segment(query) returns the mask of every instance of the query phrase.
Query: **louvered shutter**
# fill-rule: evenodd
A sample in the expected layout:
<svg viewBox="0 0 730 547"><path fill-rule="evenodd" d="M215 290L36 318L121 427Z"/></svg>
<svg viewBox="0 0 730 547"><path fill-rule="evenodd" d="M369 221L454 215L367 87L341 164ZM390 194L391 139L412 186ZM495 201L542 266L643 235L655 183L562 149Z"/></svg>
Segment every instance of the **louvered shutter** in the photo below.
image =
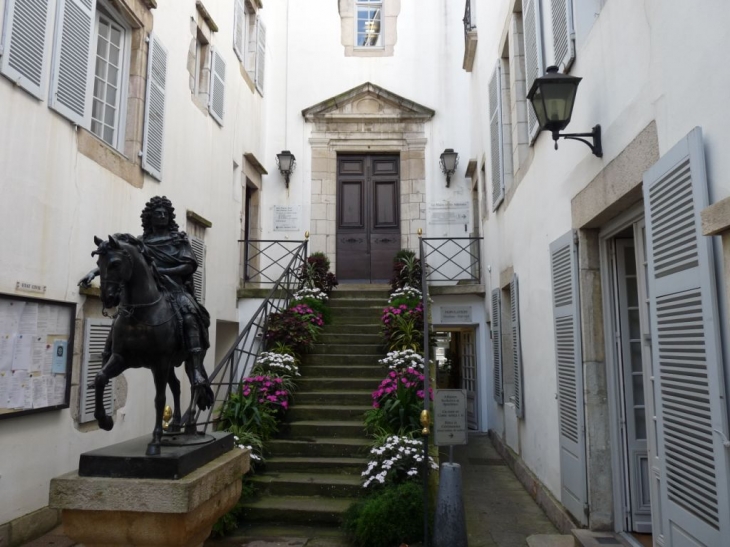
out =
<svg viewBox="0 0 730 547"><path fill-rule="evenodd" d="M525 66L526 88L525 93L529 92L531 86L536 78L542 76L544 72L540 4L540 0L523 0L523 27ZM540 130L537 118L531 104L527 101L528 134L532 143Z"/></svg>
<svg viewBox="0 0 730 547"><path fill-rule="evenodd" d="M223 122L225 103L225 87L226 65L224 59L215 49L211 47L211 71L209 95L209 111L212 117L222 126Z"/></svg>
<svg viewBox="0 0 730 547"><path fill-rule="evenodd" d="M643 188L646 211L648 280L658 446L662 472L660 487L662 530L665 545L726 545L730 534L730 509L728 501L728 449L722 445L728 435L727 412L723 378L719 314L714 272L712 239L702 235L699 214L708 202L702 131L697 127L644 174Z"/></svg>
<svg viewBox="0 0 730 547"><path fill-rule="evenodd" d="M196 299L201 303L204 303L205 295L205 259L206 249L204 241L201 239L193 236L189 236L191 246L197 262L198 266L193 276L194 290Z"/></svg>
<svg viewBox="0 0 730 547"><path fill-rule="evenodd" d="M162 177L165 107L167 51L155 35L151 34L149 38L147 81L144 122L144 141L142 155L142 168L155 178L161 181Z"/></svg>
<svg viewBox="0 0 730 547"><path fill-rule="evenodd" d="M265 26L261 18L257 18L257 40L256 59L255 82L256 88L263 97L264 91L265 59L265 53L266 33Z"/></svg>
<svg viewBox="0 0 730 547"><path fill-rule="evenodd" d="M45 54L47 42L51 35L50 26L51 17L48 0L7 0L5 11L4 31L0 51L0 72L6 76L16 84L38 98L42 99L45 86L45 80L47 72L47 58Z"/></svg>
<svg viewBox="0 0 730 547"><path fill-rule="evenodd" d="M575 58L575 49L573 19L572 8L572 0L551 0L553 42L554 64L558 67L560 71L567 73L571 66Z"/></svg>
<svg viewBox="0 0 730 547"><path fill-rule="evenodd" d="M234 51L241 62L244 62L244 40L245 12L243 0L234 0L234 21L233 44Z"/></svg>
<svg viewBox="0 0 730 547"><path fill-rule="evenodd" d="M495 401L501 405L504 401L502 363L501 340L500 315L501 311L501 302L500 289L497 288L492 290L492 322L491 326L492 334L493 362L493 392Z"/></svg>
<svg viewBox="0 0 730 547"><path fill-rule="evenodd" d="M93 77L92 40L95 24L95 0L58 0L58 10L54 40L53 63L49 106L74 123L86 128L90 127L90 108Z"/></svg>
<svg viewBox="0 0 730 547"><path fill-rule="evenodd" d="M523 381L522 356L521 351L520 329L519 306L518 283L517 274L513 274L510 286L510 301L511 314L513 370L514 386L514 402L516 414L518 418L524 418Z"/></svg>
<svg viewBox="0 0 730 547"><path fill-rule="evenodd" d="M490 132L491 177L492 181L492 210L495 211L504 199L504 172L503 149L503 135L501 99L501 72L498 60L498 64L489 83Z"/></svg>
<svg viewBox="0 0 730 547"><path fill-rule="evenodd" d="M94 416L95 404L95 390L93 386L96 375L102 368L102 354L112 326L113 321L106 319L86 319L84 327L84 344L80 385L80 395L79 422L83 423L95 420ZM107 414L111 415L114 410L113 394L115 381L112 379L105 388L103 399Z"/></svg>
<svg viewBox="0 0 730 547"><path fill-rule="evenodd" d="M556 349L559 430L561 478L561 502L581 524L586 524L585 510L587 499L584 423L583 382L578 290L577 247L574 240L574 233L571 231L550 245L554 322Z"/></svg>

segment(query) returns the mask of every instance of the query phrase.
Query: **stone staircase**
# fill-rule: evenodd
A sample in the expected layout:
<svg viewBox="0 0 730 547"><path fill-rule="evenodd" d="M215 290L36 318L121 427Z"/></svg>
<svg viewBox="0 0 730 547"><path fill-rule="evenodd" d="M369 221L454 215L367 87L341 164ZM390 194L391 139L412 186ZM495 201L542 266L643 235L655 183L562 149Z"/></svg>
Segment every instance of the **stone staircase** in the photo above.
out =
<svg viewBox="0 0 730 547"><path fill-rule="evenodd" d="M289 537L293 534L292 525L299 526L311 537L313 527L339 527L343 512L362 495L361 473L367 466L367 454L370 444L363 429L363 415L371 406L371 393L385 376L385 371L376 361L385 354L379 334L381 312L387 302L388 285L345 286L334 290L329 301L333 317L332 324L325 327L319 345L302 359L298 388L280 433L276 438L266 443L266 470L253 478L259 494L256 500L245 503L244 521L254 530L257 526L270 532L278 528Z"/></svg>

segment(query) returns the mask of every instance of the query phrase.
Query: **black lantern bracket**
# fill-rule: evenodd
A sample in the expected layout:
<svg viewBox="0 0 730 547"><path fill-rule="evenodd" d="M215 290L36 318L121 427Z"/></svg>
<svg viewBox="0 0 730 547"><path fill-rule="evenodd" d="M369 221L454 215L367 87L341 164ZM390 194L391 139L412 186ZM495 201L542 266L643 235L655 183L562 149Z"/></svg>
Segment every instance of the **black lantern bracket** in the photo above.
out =
<svg viewBox="0 0 730 547"><path fill-rule="evenodd" d="M562 134L557 131L552 131L552 137L555 142L555 150L558 150L558 139L563 138L567 140L576 140L588 145L594 155L600 158L603 156L601 133L601 127L599 123L593 127L591 132L587 133L580 133ZM587 139L587 138L593 139L591 143Z"/></svg>

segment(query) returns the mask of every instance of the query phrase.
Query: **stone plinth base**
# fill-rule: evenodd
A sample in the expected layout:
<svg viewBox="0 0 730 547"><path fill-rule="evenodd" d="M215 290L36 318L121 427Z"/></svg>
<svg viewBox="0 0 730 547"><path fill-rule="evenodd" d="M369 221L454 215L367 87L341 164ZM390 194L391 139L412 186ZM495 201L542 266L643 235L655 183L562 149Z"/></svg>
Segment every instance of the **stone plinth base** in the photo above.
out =
<svg viewBox="0 0 730 547"><path fill-rule="evenodd" d="M196 547L202 544L210 533L213 523L235 505L241 494L241 477L249 470L249 451L235 448L179 480L155 479L129 479L94 477L79 477L76 471L52 479L50 489L50 507L62 510L62 520L65 534L75 541L89 547L113 546Z"/></svg>

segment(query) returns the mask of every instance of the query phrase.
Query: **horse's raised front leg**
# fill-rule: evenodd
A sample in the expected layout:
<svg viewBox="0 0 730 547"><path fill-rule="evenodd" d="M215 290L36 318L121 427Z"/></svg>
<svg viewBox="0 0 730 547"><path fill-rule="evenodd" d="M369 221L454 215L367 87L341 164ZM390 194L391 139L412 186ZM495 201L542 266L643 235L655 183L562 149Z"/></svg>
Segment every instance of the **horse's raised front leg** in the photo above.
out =
<svg viewBox="0 0 730 547"><path fill-rule="evenodd" d="M172 432L179 432L181 424L180 395L181 392L180 387L180 382L176 375L174 367L170 367L170 369L167 382L172 393L173 401L173 418L169 425L169 430Z"/></svg>
<svg viewBox="0 0 730 547"><path fill-rule="evenodd" d="M125 371L128 367L124 362L123 358L118 354L112 354L97 374L94 380L95 396L95 409L94 416L97 420L99 427L107 431L111 430L114 424L113 419L107 415L104 406L103 399L104 391L110 380L116 377Z"/></svg>
<svg viewBox="0 0 730 547"><path fill-rule="evenodd" d="M161 367L153 370L153 375L156 392L154 401L155 405L155 426L153 430L152 440L148 445L146 452L147 456L159 455L161 450L161 442L163 431L162 422L166 397L166 388L169 375L169 371L167 367Z"/></svg>

